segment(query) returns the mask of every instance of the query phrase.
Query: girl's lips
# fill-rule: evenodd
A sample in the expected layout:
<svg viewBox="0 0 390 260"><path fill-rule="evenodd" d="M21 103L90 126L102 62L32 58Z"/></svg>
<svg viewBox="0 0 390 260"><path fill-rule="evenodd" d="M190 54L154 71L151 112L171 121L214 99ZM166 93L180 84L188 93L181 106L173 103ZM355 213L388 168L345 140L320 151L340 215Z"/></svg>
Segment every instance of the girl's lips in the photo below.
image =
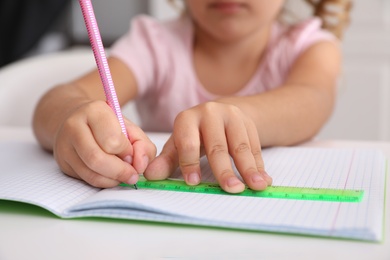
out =
<svg viewBox="0 0 390 260"><path fill-rule="evenodd" d="M220 12L228 14L233 14L238 12L243 8L243 4L242 4L235 2L231 2L225 1L227 2L219 2L211 4L211 8Z"/></svg>

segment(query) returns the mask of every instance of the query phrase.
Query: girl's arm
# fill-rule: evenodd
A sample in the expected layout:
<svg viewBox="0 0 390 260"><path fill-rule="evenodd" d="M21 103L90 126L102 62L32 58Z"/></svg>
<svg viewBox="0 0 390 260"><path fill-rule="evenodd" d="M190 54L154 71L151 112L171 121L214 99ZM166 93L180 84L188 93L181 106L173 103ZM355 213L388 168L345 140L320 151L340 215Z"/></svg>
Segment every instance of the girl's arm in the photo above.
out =
<svg viewBox="0 0 390 260"><path fill-rule="evenodd" d="M263 147L281 145L291 145L299 143L314 137L326 122L332 113L335 101L337 89L337 85L340 74L341 66L341 58L338 46L330 42L323 42L315 45L310 48L299 57L292 68L283 86L267 92L258 95L242 97L223 98L217 101L237 106L254 121Z"/></svg>

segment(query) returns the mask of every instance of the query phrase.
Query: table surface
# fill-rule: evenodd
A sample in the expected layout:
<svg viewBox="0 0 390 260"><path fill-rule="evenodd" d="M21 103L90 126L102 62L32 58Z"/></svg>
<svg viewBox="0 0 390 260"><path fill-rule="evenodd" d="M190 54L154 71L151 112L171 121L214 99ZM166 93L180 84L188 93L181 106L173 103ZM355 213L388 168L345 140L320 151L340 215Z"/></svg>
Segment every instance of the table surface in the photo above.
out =
<svg viewBox="0 0 390 260"><path fill-rule="evenodd" d="M352 259L357 260L361 259L390 260L390 229L388 213L390 209L390 203L386 203L386 212L385 235L383 243L375 243L270 233L232 230L134 221L102 219L80 219L64 220L39 207L21 203L0 200L0 259L4 260L15 259L167 259L238 259ZM390 158L390 142L341 141L315 140L301 145L303 146L320 147L347 147L376 148L382 150L388 159ZM30 141L34 139L31 129L19 127L0 127L0 140L23 140ZM390 202L390 192L386 193L386 201ZM387 191L390 191L390 181L387 181Z"/></svg>

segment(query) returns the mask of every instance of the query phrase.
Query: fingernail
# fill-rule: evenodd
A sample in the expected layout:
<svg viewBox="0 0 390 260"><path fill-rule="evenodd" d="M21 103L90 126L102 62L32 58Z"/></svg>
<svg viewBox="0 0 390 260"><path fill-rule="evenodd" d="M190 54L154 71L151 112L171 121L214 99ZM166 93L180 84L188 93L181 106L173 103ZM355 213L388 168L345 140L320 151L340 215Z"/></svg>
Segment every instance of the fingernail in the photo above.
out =
<svg viewBox="0 0 390 260"><path fill-rule="evenodd" d="M133 174L130 178L127 183L129 184L133 184L137 183L138 179L139 178L137 174Z"/></svg>
<svg viewBox="0 0 390 260"><path fill-rule="evenodd" d="M238 178L234 177L230 177L227 181L227 184L229 187L233 187L237 185L241 184L241 182Z"/></svg>
<svg viewBox="0 0 390 260"><path fill-rule="evenodd" d="M260 176L261 175L253 174L251 178L252 182L257 183L265 180Z"/></svg>
<svg viewBox="0 0 390 260"><path fill-rule="evenodd" d="M133 157L129 155L125 157L124 160L126 162L130 164L132 164L133 160Z"/></svg>
<svg viewBox="0 0 390 260"><path fill-rule="evenodd" d="M191 173L190 175L189 173L188 180L189 184L191 184L195 185L199 183L200 181L199 174L195 173Z"/></svg>

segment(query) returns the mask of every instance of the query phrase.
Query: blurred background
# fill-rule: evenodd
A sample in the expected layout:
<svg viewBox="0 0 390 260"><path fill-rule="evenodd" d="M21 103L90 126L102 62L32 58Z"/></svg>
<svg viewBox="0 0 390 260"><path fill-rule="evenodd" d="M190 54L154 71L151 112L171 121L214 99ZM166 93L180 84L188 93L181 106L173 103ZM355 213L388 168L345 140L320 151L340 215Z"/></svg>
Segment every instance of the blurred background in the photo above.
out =
<svg viewBox="0 0 390 260"><path fill-rule="evenodd" d="M344 54L343 75L340 82L339 95L334 115L319 135L319 138L335 139L370 140L390 141L390 0L355 0L352 12L352 21L343 41L343 50ZM83 20L77 0L0 0L0 68L22 59L73 48L89 48L89 43ZM178 15L178 11L168 5L166 0L92 0L105 47L109 48L113 42L128 30L130 19L137 14L148 14L161 19L168 19ZM304 6L297 6L298 11ZM295 4L299 0L291 0Z"/></svg>
<svg viewBox="0 0 390 260"><path fill-rule="evenodd" d="M30 56L42 54L75 47L88 46L89 42L79 4L77 0L0 0L0 48L0 67L19 59ZM129 29L129 23L131 18L138 14L150 14L170 16L175 15L175 10L166 5L161 5L166 9L161 12L155 12L156 9L161 9L159 2L164 2L165 0L146 1L144 0L93 0L93 5L105 47L109 47L112 43Z"/></svg>

